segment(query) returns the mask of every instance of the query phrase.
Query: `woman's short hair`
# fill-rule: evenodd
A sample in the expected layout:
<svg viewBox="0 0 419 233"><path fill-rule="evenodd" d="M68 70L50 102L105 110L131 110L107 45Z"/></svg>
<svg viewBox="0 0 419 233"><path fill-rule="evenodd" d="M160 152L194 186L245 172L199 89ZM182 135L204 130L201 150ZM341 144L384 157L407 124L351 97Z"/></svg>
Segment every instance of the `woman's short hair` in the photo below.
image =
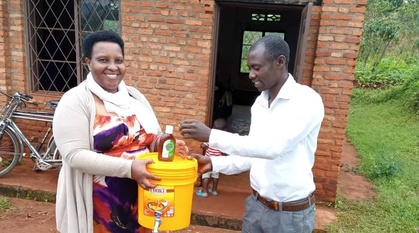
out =
<svg viewBox="0 0 419 233"><path fill-rule="evenodd" d="M112 42L117 43L120 47L122 51L122 55L124 55L124 44L123 40L119 34L113 31L109 30L102 30L100 31L96 31L87 36L83 41L82 47L84 54L84 56L90 59L91 57L93 47L95 43L100 42Z"/></svg>

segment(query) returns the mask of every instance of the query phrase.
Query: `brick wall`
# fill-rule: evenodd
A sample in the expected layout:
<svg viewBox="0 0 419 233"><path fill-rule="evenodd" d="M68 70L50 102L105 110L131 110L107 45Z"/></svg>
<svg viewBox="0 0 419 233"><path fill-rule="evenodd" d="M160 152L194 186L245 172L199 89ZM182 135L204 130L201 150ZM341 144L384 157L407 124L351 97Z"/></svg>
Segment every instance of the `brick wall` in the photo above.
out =
<svg viewBox="0 0 419 233"><path fill-rule="evenodd" d="M0 32L0 51L1 57L0 78L0 87L4 90L11 90L16 88L21 90L26 86L25 77L25 65L24 38L23 11L23 2L18 0L10 0L8 1L1 1L0 6L0 15L1 19Z"/></svg>
<svg viewBox="0 0 419 233"><path fill-rule="evenodd" d="M167 124L175 125L175 136L180 137L177 125L180 120L191 118L206 121L208 109L208 88L211 82L213 39L214 0L206 0L172 1L174 2L123 0L121 6L122 35L126 44L125 50L127 70L125 81L141 90L147 97L153 106L162 127ZM321 94L326 108L326 115L320 132L314 172L317 189L316 196L319 202L335 202L339 167L352 89L353 77L366 7L366 0L324 0L322 6L313 6L312 17L309 31L304 69L302 82L311 86ZM16 0L12 0L0 3L0 89L27 91L23 17L23 2ZM26 124L20 124L27 134L39 137L40 125L35 125L31 128ZM49 99L59 98L59 94L43 93L34 93L35 98L40 102ZM199 143L192 141L186 141L193 152L200 152Z"/></svg>
<svg viewBox="0 0 419 233"><path fill-rule="evenodd" d="M9 46L10 46L9 37L9 20L10 22L9 16L8 9L7 11L8 5L5 1L1 1L0 4L0 65L0 87L2 90L6 90L10 80L6 78L8 77L7 72L10 72L10 54L11 54ZM0 96L0 100L6 99L2 96Z"/></svg>
<svg viewBox="0 0 419 233"><path fill-rule="evenodd" d="M362 30L365 10L366 12L366 0L323 0L323 5L316 8L314 14L315 20L311 26L318 25L317 34L317 43L314 54L314 62L312 78L312 87L320 93L323 99L325 106L325 116L319 137L314 172L317 189L316 192L318 200L326 202L335 202L337 186L337 179L338 175L343 143L345 138L345 131L353 84L356 62Z"/></svg>
<svg viewBox="0 0 419 233"><path fill-rule="evenodd" d="M131 54L125 57L128 67L127 80L138 87L148 98L157 114L163 129L165 124L171 124L175 126L175 136L180 137L178 127L179 121L188 118L195 118L202 121L206 120L209 80L211 67L213 22L213 1L179 1L175 2L149 1L132 1L122 1L122 34L126 44L126 54ZM192 140L187 142L195 152L199 148L199 144Z"/></svg>

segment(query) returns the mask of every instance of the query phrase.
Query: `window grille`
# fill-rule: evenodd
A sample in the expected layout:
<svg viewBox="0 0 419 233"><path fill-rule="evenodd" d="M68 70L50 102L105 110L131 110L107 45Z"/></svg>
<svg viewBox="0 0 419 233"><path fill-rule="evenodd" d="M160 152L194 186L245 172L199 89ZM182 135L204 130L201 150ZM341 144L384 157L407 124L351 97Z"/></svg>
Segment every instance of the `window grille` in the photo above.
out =
<svg viewBox="0 0 419 233"><path fill-rule="evenodd" d="M119 32L120 25L119 21L120 7L120 0L27 0L25 2L27 29L26 35L28 54L28 70L30 87L33 92L40 91L51 91L64 92L77 85L84 79L88 71L86 66L82 58L81 45L83 38L91 32L104 29L108 29Z"/></svg>
<svg viewBox="0 0 419 233"><path fill-rule="evenodd" d="M279 22L281 19L281 15L279 14L259 14L253 13L251 17L252 21L260 21L275 22Z"/></svg>

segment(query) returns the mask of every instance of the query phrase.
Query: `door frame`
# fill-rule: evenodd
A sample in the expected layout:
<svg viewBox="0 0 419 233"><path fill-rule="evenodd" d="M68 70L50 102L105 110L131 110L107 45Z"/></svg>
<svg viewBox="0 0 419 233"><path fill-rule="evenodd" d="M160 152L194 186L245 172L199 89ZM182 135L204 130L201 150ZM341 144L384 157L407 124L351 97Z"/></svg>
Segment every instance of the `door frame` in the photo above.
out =
<svg viewBox="0 0 419 233"><path fill-rule="evenodd" d="M305 62L305 56L307 37L311 19L312 2L307 1L304 7L300 5L264 3L253 3L230 0L224 1L215 1L214 7L213 28L213 48L211 56L212 65L211 68L211 75L207 95L208 100L206 122L208 126L212 127L212 123L214 111L214 96L216 84L217 59L217 55L219 51L219 30L221 21L220 20L220 11L222 6L231 6L239 8L248 8L250 7L260 9L272 9L272 7L283 9L291 8L294 9L300 8L301 19L299 25L299 32L298 36L297 49L295 53L295 61L293 73L295 73L294 77L298 83L300 82Z"/></svg>

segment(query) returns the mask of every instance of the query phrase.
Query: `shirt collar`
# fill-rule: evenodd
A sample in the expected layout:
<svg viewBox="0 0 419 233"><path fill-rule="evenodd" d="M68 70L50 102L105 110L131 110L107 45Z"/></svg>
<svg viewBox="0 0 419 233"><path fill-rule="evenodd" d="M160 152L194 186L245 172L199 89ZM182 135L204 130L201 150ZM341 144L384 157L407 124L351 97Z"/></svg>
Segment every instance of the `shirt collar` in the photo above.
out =
<svg viewBox="0 0 419 233"><path fill-rule="evenodd" d="M294 78L290 73L287 79L283 85L275 99L277 98L286 99L291 99L293 95L294 91L293 92L296 82ZM269 96L269 94L267 90L262 92L265 99L268 100Z"/></svg>

